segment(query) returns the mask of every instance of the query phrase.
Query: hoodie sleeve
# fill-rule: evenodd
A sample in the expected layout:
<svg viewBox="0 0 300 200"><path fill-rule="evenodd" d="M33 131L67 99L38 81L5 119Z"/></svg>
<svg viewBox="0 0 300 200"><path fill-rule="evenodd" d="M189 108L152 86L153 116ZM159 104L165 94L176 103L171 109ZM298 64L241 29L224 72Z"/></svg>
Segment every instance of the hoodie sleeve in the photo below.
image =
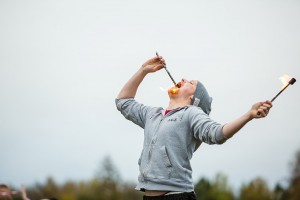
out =
<svg viewBox="0 0 300 200"><path fill-rule="evenodd" d="M146 127L145 126L147 115L151 109L153 107L142 105L144 104L139 103L133 98L130 98L126 99L116 99L115 101L117 109L118 109L125 118L131 121L136 124L142 128Z"/></svg>
<svg viewBox="0 0 300 200"><path fill-rule="evenodd" d="M192 107L190 115L190 121L191 129L195 138L199 139L199 140L208 144L220 144L224 143L227 139L223 134L222 129L224 125L222 125L214 121L206 114L199 108L195 107Z"/></svg>

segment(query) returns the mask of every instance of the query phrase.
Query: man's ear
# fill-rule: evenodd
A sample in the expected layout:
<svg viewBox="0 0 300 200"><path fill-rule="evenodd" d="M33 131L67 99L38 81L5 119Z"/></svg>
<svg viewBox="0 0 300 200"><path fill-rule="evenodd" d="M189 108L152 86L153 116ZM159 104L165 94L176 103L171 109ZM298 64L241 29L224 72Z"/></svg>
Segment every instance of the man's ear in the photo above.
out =
<svg viewBox="0 0 300 200"><path fill-rule="evenodd" d="M191 102L193 99L194 95L191 95L190 98Z"/></svg>

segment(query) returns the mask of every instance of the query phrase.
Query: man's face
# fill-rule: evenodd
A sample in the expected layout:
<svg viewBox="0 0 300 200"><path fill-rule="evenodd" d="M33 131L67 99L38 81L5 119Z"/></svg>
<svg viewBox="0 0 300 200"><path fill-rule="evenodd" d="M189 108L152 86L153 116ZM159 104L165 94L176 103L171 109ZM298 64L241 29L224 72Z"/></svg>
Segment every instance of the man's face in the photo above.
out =
<svg viewBox="0 0 300 200"><path fill-rule="evenodd" d="M194 95L197 85L198 81L196 80L188 80L184 78L177 84L179 87L180 88L173 87L169 89L169 94L172 95L178 95L189 98ZM175 93L171 92L176 90L176 89L179 90Z"/></svg>
<svg viewBox="0 0 300 200"><path fill-rule="evenodd" d="M0 187L0 200L11 200L12 199L11 194L9 189L10 188Z"/></svg>

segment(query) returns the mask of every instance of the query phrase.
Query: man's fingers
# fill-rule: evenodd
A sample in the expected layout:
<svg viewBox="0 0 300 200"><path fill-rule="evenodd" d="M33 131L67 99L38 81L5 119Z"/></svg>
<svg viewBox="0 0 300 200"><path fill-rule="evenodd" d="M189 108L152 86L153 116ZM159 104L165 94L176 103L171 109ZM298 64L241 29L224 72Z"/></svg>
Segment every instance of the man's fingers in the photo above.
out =
<svg viewBox="0 0 300 200"><path fill-rule="evenodd" d="M260 108L260 110L259 108L257 113L258 117L266 117L267 113L264 111L266 110L264 110Z"/></svg>
<svg viewBox="0 0 300 200"><path fill-rule="evenodd" d="M261 114L263 114L263 116L267 116L267 115L269 112L269 107L266 106L262 106L258 109Z"/></svg>
<svg viewBox="0 0 300 200"><path fill-rule="evenodd" d="M157 71L163 68L164 68L164 64L159 64L154 66L154 70Z"/></svg>

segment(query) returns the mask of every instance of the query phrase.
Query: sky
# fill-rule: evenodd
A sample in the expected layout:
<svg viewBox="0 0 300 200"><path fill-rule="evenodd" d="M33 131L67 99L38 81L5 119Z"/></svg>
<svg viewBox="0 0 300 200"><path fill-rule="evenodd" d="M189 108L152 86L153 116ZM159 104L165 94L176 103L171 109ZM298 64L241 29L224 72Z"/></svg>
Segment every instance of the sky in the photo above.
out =
<svg viewBox="0 0 300 200"><path fill-rule="evenodd" d="M50 176L60 183L70 180L88 180L94 176L104 157L109 156L116 166L123 180L136 183L138 174L138 159L142 150L143 130L124 118L116 109L115 99L121 88L146 60L155 56L156 50L166 61L168 69L177 82L182 78L202 80L213 99L211 118L222 124L228 123L248 111L254 103L272 98L279 92L282 86L279 77L286 74L296 78L300 76L300 0L253 0L249 1L219 0L206 1L200 0L181 1L137 0L93 0L77 1L65 0L43 1L37 0L20 1L1 0L0 5L0 163L0 182L15 186L42 183ZM192 162L194 182L203 177L213 179L217 173L226 174L229 184L237 188L257 177L265 178L270 187L278 183L286 184L290 175L290 167L296 152L300 149L299 106L300 98L299 85L297 81L293 86L289 86L274 102L268 117L263 119L251 121L235 136L222 145L212 145L202 144L193 157ZM162 70L147 76L139 88L136 99L146 105L168 107L168 95L158 88L168 88L172 83L165 71Z"/></svg>

